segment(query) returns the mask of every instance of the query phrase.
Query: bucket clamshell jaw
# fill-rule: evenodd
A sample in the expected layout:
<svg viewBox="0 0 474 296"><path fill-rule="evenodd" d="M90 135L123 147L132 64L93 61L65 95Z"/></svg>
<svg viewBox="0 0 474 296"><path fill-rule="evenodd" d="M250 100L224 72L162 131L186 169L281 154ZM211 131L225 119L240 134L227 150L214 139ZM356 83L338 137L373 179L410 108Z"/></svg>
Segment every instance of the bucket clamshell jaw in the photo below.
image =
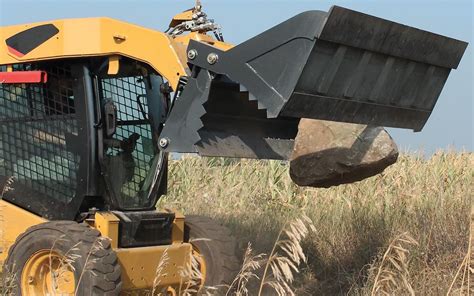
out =
<svg viewBox="0 0 474 296"><path fill-rule="evenodd" d="M467 47L467 43L340 7L334 5L329 12L315 11L304 12L265 32L227 51L223 51L209 45L192 40L188 47L188 63L192 73L174 105L162 134L161 146L166 152L197 153L203 156L216 156L270 159L288 159L292 151L300 119L304 118L408 129L421 131L429 118L452 69L457 68Z"/></svg>

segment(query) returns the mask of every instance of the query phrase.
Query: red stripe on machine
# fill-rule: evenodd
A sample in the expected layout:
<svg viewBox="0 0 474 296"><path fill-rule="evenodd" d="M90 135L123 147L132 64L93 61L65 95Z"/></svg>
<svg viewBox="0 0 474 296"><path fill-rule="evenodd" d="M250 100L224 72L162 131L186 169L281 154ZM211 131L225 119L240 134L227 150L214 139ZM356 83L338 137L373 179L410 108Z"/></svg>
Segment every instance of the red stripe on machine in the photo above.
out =
<svg viewBox="0 0 474 296"><path fill-rule="evenodd" d="M47 73L43 71L15 71L13 72L0 72L0 84L4 83L5 84L10 84L31 83L46 83L47 81Z"/></svg>
<svg viewBox="0 0 474 296"><path fill-rule="evenodd" d="M12 54L16 56L21 58L22 57L25 55L26 54L24 54L13 48L9 46L7 46L8 51Z"/></svg>

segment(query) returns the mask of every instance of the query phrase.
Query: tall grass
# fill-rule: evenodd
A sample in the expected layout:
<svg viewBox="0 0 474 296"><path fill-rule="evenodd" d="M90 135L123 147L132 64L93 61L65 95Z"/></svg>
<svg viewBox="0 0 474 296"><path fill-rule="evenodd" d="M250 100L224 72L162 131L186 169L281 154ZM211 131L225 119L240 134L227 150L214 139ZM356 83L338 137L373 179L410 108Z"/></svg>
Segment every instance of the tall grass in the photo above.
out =
<svg viewBox="0 0 474 296"><path fill-rule="evenodd" d="M275 240L285 223L299 217L303 213L311 218L317 231L307 237L302 243L307 259L293 283L297 295L370 295L380 290L381 276L396 266L387 263L387 255L402 260L403 265L396 283L403 283L405 288L401 293L421 295L445 295L470 290L468 280L473 266L464 259L469 257L470 212L472 207L474 187L474 155L470 153L439 152L429 159L416 155L403 155L398 163L379 176L354 184L328 189L306 189L295 186L288 177L288 168L286 164L278 161L267 162L263 161L189 158L171 163L169 194L160 202L160 206L179 209L188 214L206 215L222 221L232 229L239 240L242 254L250 241L256 253L267 253L271 250ZM406 234L413 239L412 243L404 243L399 240L401 234Z"/></svg>

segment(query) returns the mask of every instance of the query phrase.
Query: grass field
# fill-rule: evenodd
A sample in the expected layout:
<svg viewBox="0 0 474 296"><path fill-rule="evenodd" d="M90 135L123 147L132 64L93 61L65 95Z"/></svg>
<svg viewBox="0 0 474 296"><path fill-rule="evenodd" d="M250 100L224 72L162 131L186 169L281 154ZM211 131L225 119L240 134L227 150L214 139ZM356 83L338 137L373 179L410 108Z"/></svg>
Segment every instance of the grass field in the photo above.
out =
<svg viewBox="0 0 474 296"><path fill-rule="evenodd" d="M470 216L473 203L474 182L474 154L441 152L428 159L415 155L404 155L397 164L381 175L359 183L330 189L307 189L295 187L289 178L287 165L280 162L189 158L171 163L169 194L160 202L160 206L178 209L188 214L206 215L221 221L231 228L238 239L241 253L250 241L256 253L269 253L280 230L287 221L304 214L312 219L317 229L302 243L309 262L301 266L294 288L297 295L369 295L375 290L395 295L445 295L449 292L453 295L467 295L469 290L474 291L472 268L469 258L471 225Z"/></svg>

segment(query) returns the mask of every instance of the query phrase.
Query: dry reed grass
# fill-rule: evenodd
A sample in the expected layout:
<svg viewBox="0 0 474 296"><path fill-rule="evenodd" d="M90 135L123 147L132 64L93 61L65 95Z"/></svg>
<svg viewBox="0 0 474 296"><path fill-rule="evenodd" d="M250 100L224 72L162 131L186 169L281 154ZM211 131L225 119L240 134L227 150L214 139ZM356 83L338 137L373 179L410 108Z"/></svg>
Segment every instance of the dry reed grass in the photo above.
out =
<svg viewBox="0 0 474 296"><path fill-rule="evenodd" d="M250 295L248 285L251 280L259 280L260 278L256 273L262 266L265 262L265 258L266 254L262 254L254 255L251 243L249 243L247 247L243 256L243 263L241 269L234 280L231 284L225 296L233 295L242 296L246 296Z"/></svg>
<svg viewBox="0 0 474 296"><path fill-rule="evenodd" d="M328 189L306 189L295 186L289 178L287 164L276 161L267 162L263 161L189 158L171 163L169 195L160 202L160 206L177 208L188 214L207 215L223 222L232 229L241 243L242 254L250 241L256 254L268 252L286 221L292 221L303 213L310 217L318 232L308 236L301 244L308 258L307 262L301 266L293 284L296 295L372 295L376 273L382 264L380 260L400 233L409 233L419 244L410 246L406 261L409 273L404 275L416 295L446 295L469 249L470 215L473 201L474 183L474 153L462 153L440 152L428 159L420 155L403 155L398 163L379 176L354 184ZM469 290L466 285L469 267L465 263L460 270L460 275L453 285L452 291L460 291L464 272L464 290ZM250 295L255 295L256 291L251 289Z"/></svg>
<svg viewBox="0 0 474 296"><path fill-rule="evenodd" d="M408 233L404 233L397 236L390 244L383 256L375 278L371 294L372 296L381 295L393 295L398 294L398 295L406 293L410 295L416 295L409 281L408 257L410 253L410 247L418 244Z"/></svg>
<svg viewBox="0 0 474 296"><path fill-rule="evenodd" d="M272 288L277 296L291 296L295 295L292 286L294 279L294 274L299 272L299 267L303 262L307 263L307 258L301 245L302 241L306 238L311 231L316 232L315 228L311 220L305 216L301 218L296 218L293 222L285 224L279 234L265 265L263 275L259 286L258 295L262 295L264 286L266 285ZM268 274L271 269L271 276Z"/></svg>

